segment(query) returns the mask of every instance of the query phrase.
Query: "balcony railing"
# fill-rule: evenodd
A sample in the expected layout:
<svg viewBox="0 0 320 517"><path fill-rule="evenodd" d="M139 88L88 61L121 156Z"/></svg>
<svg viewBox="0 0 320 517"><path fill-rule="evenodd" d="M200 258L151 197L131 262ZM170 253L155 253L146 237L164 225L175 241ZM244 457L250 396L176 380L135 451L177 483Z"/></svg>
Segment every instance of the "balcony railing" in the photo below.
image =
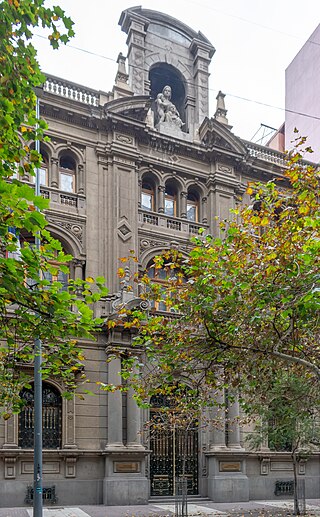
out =
<svg viewBox="0 0 320 517"><path fill-rule="evenodd" d="M244 141L250 155L250 156L255 157L267 162L275 164L281 167L286 167L287 163L284 154L280 152L267 147L252 143L253 142Z"/></svg>
<svg viewBox="0 0 320 517"><path fill-rule="evenodd" d="M63 207L84 208L85 199L84 196L80 196L75 193L63 193L56 189L45 186L40 186L40 192L43 198L50 199L51 203L57 203Z"/></svg>
<svg viewBox="0 0 320 517"><path fill-rule="evenodd" d="M99 106L99 92L95 90L89 89L83 86L58 78L51 76L47 76L47 80L44 84L43 89L45 92L69 99L88 105L95 106Z"/></svg>
<svg viewBox="0 0 320 517"><path fill-rule="evenodd" d="M168 230L172 230L178 232L183 232L188 234L197 235L200 228L207 227L207 225L184 219L176 218L162 214L147 211L139 210L139 223L149 225L156 226L165 231Z"/></svg>

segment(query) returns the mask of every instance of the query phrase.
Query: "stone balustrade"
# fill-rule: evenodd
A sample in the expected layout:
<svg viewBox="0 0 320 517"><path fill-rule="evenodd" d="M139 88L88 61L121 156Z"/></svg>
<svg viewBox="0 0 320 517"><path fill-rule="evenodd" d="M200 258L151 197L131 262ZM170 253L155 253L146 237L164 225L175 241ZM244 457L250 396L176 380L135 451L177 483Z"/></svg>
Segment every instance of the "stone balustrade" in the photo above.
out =
<svg viewBox="0 0 320 517"><path fill-rule="evenodd" d="M200 228L207 228L207 225L184 219L177 218L153 212L139 210L139 221L140 225L145 224L156 226L164 230L173 230L176 232L182 232L194 235L198 235Z"/></svg>
<svg viewBox="0 0 320 517"><path fill-rule="evenodd" d="M92 106L99 106L99 92L65 80L48 75L45 83L44 84L43 89L45 92L69 99Z"/></svg>
<svg viewBox="0 0 320 517"><path fill-rule="evenodd" d="M281 167L286 167L287 163L284 153L274 150L273 149L246 141L243 141L247 148L250 156L260 159L267 162L272 163Z"/></svg>

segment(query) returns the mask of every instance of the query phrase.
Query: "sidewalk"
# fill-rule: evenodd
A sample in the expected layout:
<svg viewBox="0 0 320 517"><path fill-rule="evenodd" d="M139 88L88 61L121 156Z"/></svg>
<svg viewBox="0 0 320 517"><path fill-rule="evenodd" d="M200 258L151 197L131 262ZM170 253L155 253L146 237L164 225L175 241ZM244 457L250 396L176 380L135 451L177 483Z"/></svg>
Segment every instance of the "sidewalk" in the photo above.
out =
<svg viewBox="0 0 320 517"><path fill-rule="evenodd" d="M256 501L232 503L222 503L206 502L197 504L191 503L188 506L188 516L209 517L214 515L218 517L235 516L285 516L292 513L293 505L292 501L288 500L278 500L274 501ZM170 516L174 515L175 510L174 505L157 503L143 506L102 506L58 507L44 507L43 517L137 517ZM32 508L0 508L0 517L32 517L33 512ZM320 499L311 499L307 501L307 515L316 515L320 516Z"/></svg>

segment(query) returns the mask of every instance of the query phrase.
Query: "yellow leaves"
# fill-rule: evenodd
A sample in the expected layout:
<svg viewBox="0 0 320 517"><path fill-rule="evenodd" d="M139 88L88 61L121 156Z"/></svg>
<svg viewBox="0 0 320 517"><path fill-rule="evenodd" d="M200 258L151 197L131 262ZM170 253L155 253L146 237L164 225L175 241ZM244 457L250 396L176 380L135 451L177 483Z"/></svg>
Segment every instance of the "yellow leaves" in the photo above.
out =
<svg viewBox="0 0 320 517"><path fill-rule="evenodd" d="M89 283L94 283L94 279L91 277L86 277L85 281Z"/></svg>
<svg viewBox="0 0 320 517"><path fill-rule="evenodd" d="M21 132L23 133L28 131L27 127L23 126L21 126Z"/></svg>
<svg viewBox="0 0 320 517"><path fill-rule="evenodd" d="M115 327L116 326L116 322L113 320L108 320L107 325L108 329L111 329Z"/></svg>
<svg viewBox="0 0 320 517"><path fill-rule="evenodd" d="M270 222L268 217L264 216L261 220L260 225L263 226L267 226L269 223Z"/></svg>
<svg viewBox="0 0 320 517"><path fill-rule="evenodd" d="M253 190L252 187L248 187L246 191L246 194L251 195L255 192Z"/></svg>
<svg viewBox="0 0 320 517"><path fill-rule="evenodd" d="M117 273L119 278L124 278L125 276L125 270L122 268L118 268L118 272Z"/></svg>
<svg viewBox="0 0 320 517"><path fill-rule="evenodd" d="M302 215L307 215L310 211L310 207L306 204L302 205L301 205L298 210L298 213Z"/></svg>

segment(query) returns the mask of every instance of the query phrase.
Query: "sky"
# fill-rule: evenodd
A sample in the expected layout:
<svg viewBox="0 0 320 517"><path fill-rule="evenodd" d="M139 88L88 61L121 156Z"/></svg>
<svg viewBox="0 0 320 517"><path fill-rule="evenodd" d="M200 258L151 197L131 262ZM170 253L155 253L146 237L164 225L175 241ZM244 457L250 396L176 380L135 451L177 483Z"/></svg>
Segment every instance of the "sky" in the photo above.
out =
<svg viewBox="0 0 320 517"><path fill-rule="evenodd" d="M118 24L121 12L125 9L137 5L168 14L182 21L196 31L201 31L210 41L216 49L210 68L209 91L209 115L213 117L216 106L216 97L219 90L226 94L225 100L228 119L234 133L242 138L257 142L270 131L261 128L261 124L277 129L285 119L285 70L304 43L308 40L320 21L320 0L222 0L120 0L55 0L74 21L76 35L67 46L58 50L52 50L39 28L33 41L38 51L38 58L43 71L97 90L108 91L112 90L117 69L116 60L120 52L127 54L126 36Z"/></svg>

